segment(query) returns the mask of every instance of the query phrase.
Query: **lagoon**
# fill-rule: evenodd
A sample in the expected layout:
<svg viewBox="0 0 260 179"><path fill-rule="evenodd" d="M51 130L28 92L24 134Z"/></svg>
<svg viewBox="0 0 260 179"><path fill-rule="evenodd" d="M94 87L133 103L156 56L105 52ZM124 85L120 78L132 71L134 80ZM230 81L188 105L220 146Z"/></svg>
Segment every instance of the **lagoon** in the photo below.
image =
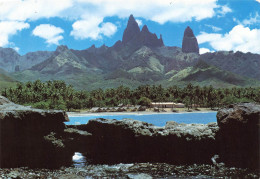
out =
<svg viewBox="0 0 260 179"><path fill-rule="evenodd" d="M217 112L198 112L194 113L169 113L165 114L159 113L161 114L129 114L111 115L97 114L82 116L76 116L78 117L73 116L69 116L70 121L69 122L65 122L66 125L76 125L85 124L91 119L100 118L111 119L115 119L120 120L125 118L129 118L145 122L150 123L156 126L165 126L166 122L169 121L174 121L180 123L197 123L206 124L212 122L217 122L216 115Z"/></svg>

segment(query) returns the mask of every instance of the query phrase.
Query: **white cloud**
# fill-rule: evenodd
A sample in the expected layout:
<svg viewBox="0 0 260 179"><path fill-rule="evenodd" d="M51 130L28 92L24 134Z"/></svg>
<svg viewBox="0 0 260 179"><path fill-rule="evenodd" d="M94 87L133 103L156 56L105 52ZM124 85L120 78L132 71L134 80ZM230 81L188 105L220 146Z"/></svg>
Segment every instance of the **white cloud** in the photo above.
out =
<svg viewBox="0 0 260 179"><path fill-rule="evenodd" d="M254 16L251 14L250 13L250 17L241 21L236 18L232 18L234 19L232 20L238 24L246 26L255 25L259 25L260 23L260 16L257 11Z"/></svg>
<svg viewBox="0 0 260 179"><path fill-rule="evenodd" d="M260 0L256 0L256 1L260 3Z"/></svg>
<svg viewBox="0 0 260 179"><path fill-rule="evenodd" d="M36 20L41 18L60 17L80 20L84 20L88 15L99 16L103 18L109 16L117 16L121 18L129 17L129 14L134 14L135 16L142 17L148 20L152 20L162 24L169 21L172 22L180 22L191 21L192 19L199 20L212 17L220 13L222 15L231 11L227 6L221 6L217 4L217 0L202 0L198 1L190 0L164 0L160 1L156 0L130 0L132 1L119 0L54 0L0 0L0 20L17 20L21 21L32 20Z"/></svg>
<svg viewBox="0 0 260 179"><path fill-rule="evenodd" d="M109 17L116 16L120 18L127 18L130 14L134 14L135 17L141 17L147 20L154 21L161 24L168 22L183 22L195 20L198 21L216 16L223 15L231 11L231 9L226 6L221 6L217 4L217 0L202 0L198 1L190 0L133 0L129 1L121 0L10 0L0 0L0 20L33 21L44 18L58 17L74 21L73 25L73 29L71 33L75 38L80 39L88 38L97 39L102 38L102 36L111 36L116 29L115 25L108 22L106 23L103 22L104 18ZM92 18L97 16L98 22L93 22ZM83 32L83 34L79 33Z"/></svg>
<svg viewBox="0 0 260 179"><path fill-rule="evenodd" d="M203 32L199 35L197 37L199 45L200 44L205 43L209 43L213 49L218 50L222 50L231 51L229 50L246 52L259 53L260 55L260 40L259 42L260 36L260 29L251 29L242 25L238 25L234 27L233 28L230 32L223 35L214 33L211 34Z"/></svg>
<svg viewBox="0 0 260 179"><path fill-rule="evenodd" d="M142 26L143 22L142 24L142 20L138 19L136 19L136 21L138 25L138 26Z"/></svg>
<svg viewBox="0 0 260 179"><path fill-rule="evenodd" d="M200 54L208 53L209 52L214 52L210 50L211 49L205 48L200 48L199 51Z"/></svg>
<svg viewBox="0 0 260 179"><path fill-rule="evenodd" d="M254 17L251 13L250 16L250 18L248 19L244 19L242 22L243 25L247 25L258 24L260 23L260 16L257 11Z"/></svg>
<svg viewBox="0 0 260 179"><path fill-rule="evenodd" d="M61 34L65 31L59 27L54 26L49 24L42 24L38 26L32 32L34 36L37 36L42 38L46 40L46 43L50 44L48 45L54 44L58 45L60 40L64 39L63 38L63 36Z"/></svg>
<svg viewBox="0 0 260 179"><path fill-rule="evenodd" d="M135 17L141 17L147 20L151 20L161 24L168 22L183 22L190 21L194 19L197 21L215 16L219 14L223 15L229 11L227 6L223 7L217 4L217 0L203 0L199 1L189 0L165 0L161 1L155 0L133 0L129 1L121 0L77 0L78 3L75 4L74 7L76 14L68 13L73 15L71 16L79 15L80 19L76 21L73 25L73 29L71 35L78 39L83 39L87 38L96 39L100 39L102 36L102 34L105 35L100 28L100 24L102 24L104 18L110 16L116 16L120 18L127 18L130 14L134 14ZM140 25L142 21L137 21ZM96 16L95 22L94 20Z"/></svg>
<svg viewBox="0 0 260 179"><path fill-rule="evenodd" d="M42 18L47 18L59 16L60 18L63 14L61 13L68 8L74 7L73 6L73 0L0 0L0 20L16 20L21 21L32 20L36 20Z"/></svg>
<svg viewBox="0 0 260 179"><path fill-rule="evenodd" d="M90 38L95 40L103 38L102 37L102 35L109 36L113 35L117 30L117 27L113 24L109 22L105 23L102 23L103 19L99 17L95 17L94 16L90 17L86 20L81 20L77 21L72 25L73 29L71 33L71 35L75 37L77 39L83 39Z"/></svg>
<svg viewBox="0 0 260 179"><path fill-rule="evenodd" d="M223 6L219 6L220 8L221 9L217 11L218 15L218 17L221 17L226 16L224 15L233 11L226 5Z"/></svg>
<svg viewBox="0 0 260 179"><path fill-rule="evenodd" d="M215 32L221 31L223 29L212 25L204 25L210 28Z"/></svg>
<svg viewBox="0 0 260 179"><path fill-rule="evenodd" d="M10 44L9 40L10 36L15 35L17 32L30 27L31 26L27 23L16 21L0 21L0 45L1 47L10 45Z"/></svg>
<svg viewBox="0 0 260 179"><path fill-rule="evenodd" d="M103 23L100 29L100 33L105 35L106 36L110 37L111 36L117 31L117 27L112 23L108 22L107 23Z"/></svg>

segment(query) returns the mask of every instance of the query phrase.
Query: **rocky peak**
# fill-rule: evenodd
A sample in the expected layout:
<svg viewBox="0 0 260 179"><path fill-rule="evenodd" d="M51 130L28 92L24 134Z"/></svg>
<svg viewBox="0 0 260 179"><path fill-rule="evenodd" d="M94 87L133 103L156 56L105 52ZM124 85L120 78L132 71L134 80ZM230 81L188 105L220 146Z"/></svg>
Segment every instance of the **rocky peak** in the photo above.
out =
<svg viewBox="0 0 260 179"><path fill-rule="evenodd" d="M187 37L195 37L193 32L191 28L189 26L185 29L184 34L184 36Z"/></svg>
<svg viewBox="0 0 260 179"><path fill-rule="evenodd" d="M133 38L140 33L140 29L134 17L132 16L134 15L130 15L128 22L127 27L124 32L123 34L123 38L122 40L123 44L125 44Z"/></svg>
<svg viewBox="0 0 260 179"><path fill-rule="evenodd" d="M120 40L118 40L113 46L114 49L118 49L122 47L122 41Z"/></svg>
<svg viewBox="0 0 260 179"><path fill-rule="evenodd" d="M93 45L86 50L91 53L95 53L97 48L96 47L93 43Z"/></svg>
<svg viewBox="0 0 260 179"><path fill-rule="evenodd" d="M150 32L147 26L148 25L144 25L141 31L140 35L137 40L139 40L142 45L145 45L151 47L157 47L164 46L163 39L162 41L162 36L160 36L160 39L158 39L156 34L154 32L154 34Z"/></svg>
<svg viewBox="0 0 260 179"><path fill-rule="evenodd" d="M197 40L191 28L189 26L185 29L182 43L182 52L187 53L199 53L199 48Z"/></svg>
<svg viewBox="0 0 260 179"><path fill-rule="evenodd" d="M59 54L67 50L69 50L67 46L65 45L59 45L61 46L57 46L55 53L55 54Z"/></svg>
<svg viewBox="0 0 260 179"><path fill-rule="evenodd" d="M148 29L147 25L144 25L141 31L141 32L146 33L150 33Z"/></svg>

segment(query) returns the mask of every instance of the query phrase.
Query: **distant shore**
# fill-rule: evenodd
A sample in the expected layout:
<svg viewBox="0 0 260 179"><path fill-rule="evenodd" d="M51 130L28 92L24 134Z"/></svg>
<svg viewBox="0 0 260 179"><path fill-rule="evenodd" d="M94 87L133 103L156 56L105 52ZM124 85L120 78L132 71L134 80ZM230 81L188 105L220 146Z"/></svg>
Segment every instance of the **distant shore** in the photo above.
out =
<svg viewBox="0 0 260 179"><path fill-rule="evenodd" d="M190 112L187 111L187 108L182 108L178 109L177 108L178 112L172 112L171 109L167 109L166 107L165 111L167 112L155 112L151 110L143 111L138 111L130 112L132 111L116 112L91 112L87 111L73 112L67 112L68 116L71 117L75 117L92 116L98 116L115 115L145 115L162 114L175 114L192 113L201 113L216 112L216 111L208 109L209 108L199 108L199 110L193 110Z"/></svg>

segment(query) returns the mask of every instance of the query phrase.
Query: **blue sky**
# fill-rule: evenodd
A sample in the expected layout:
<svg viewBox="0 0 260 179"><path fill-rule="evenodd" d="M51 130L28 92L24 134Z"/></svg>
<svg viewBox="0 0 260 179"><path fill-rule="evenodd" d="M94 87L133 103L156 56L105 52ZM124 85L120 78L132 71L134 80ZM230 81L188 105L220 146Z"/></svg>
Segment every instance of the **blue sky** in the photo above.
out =
<svg viewBox="0 0 260 179"><path fill-rule="evenodd" d="M170 46L181 46L184 29L189 25L193 30L198 39L201 53L210 51L227 50L260 53L260 0L201 0L197 1L193 0L133 0L129 1L121 0L23 0L0 0L0 47L10 47L16 49L21 55L31 51L46 50L55 50L58 45L66 45L70 48L75 49L86 49L94 44L98 47L104 44L111 47L117 40L121 40L129 15L132 13L137 20L141 29L144 24L148 25L149 30L158 35L162 34L165 45Z"/></svg>

